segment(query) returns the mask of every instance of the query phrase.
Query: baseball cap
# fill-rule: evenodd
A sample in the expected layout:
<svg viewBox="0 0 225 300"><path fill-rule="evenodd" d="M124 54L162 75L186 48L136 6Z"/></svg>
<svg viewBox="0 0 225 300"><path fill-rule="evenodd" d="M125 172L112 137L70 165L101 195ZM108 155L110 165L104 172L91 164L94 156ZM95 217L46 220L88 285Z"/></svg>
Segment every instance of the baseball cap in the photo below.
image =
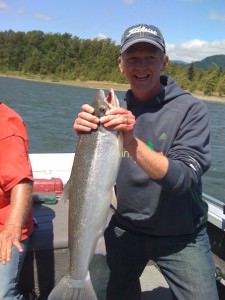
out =
<svg viewBox="0 0 225 300"><path fill-rule="evenodd" d="M162 34L158 28L156 26L144 24L139 24L130 27L126 29L122 37L121 41L120 52L121 54L125 51L131 46L137 43L144 42L149 43L156 46L157 47L165 53L165 42Z"/></svg>

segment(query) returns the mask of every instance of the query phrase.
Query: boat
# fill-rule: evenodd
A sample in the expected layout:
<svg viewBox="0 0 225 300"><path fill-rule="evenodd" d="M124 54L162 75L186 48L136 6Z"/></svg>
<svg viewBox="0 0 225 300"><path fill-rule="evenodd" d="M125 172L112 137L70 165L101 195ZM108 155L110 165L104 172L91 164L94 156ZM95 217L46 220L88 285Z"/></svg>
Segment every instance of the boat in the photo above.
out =
<svg viewBox="0 0 225 300"><path fill-rule="evenodd" d="M34 188L33 197L34 231L31 237L29 248L25 260L20 281L20 287L27 300L46 300L50 292L57 282L67 273L69 260L68 241L68 203L61 200L60 197L64 186L69 178L75 153L40 153L30 155L34 178ZM208 229L216 270L215 274L217 282L220 299L225 299L225 203L222 202L207 194L203 194L203 198L208 204L209 209L208 216ZM151 299L172 300L170 290L162 275L151 260L143 272L141 279L142 293L142 299L145 300ZM105 255L100 253L97 248L90 266L90 273L97 296L98 300L104 300L109 273Z"/></svg>

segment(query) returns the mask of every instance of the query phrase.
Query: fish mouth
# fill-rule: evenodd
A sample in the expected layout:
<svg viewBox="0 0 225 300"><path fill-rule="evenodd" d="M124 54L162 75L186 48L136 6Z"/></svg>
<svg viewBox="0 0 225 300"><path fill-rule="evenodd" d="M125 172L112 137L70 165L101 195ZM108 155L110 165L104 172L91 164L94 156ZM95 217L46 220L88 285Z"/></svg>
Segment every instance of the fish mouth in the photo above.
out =
<svg viewBox="0 0 225 300"><path fill-rule="evenodd" d="M111 88L108 93L108 94L105 98L105 100L111 109L112 108L119 107L120 105L119 106L119 101L113 89Z"/></svg>
<svg viewBox="0 0 225 300"><path fill-rule="evenodd" d="M105 93L103 89L102 89L98 91L97 95L96 95L92 104L94 109L94 115L99 118L105 115L108 110L121 106L119 105L119 101L113 89L110 89L107 95L105 95Z"/></svg>

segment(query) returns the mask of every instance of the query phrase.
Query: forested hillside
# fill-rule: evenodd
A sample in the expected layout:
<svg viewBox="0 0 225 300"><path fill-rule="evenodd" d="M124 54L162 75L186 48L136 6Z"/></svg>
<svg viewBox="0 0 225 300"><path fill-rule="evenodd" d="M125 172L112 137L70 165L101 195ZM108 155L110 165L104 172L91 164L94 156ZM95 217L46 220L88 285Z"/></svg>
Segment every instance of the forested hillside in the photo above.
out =
<svg viewBox="0 0 225 300"><path fill-rule="evenodd" d="M0 73L4 74L16 72L22 75L39 75L42 79L49 78L54 81L61 80L84 80L111 81L119 83L126 83L125 79L119 72L117 66L117 58L119 54L119 47L110 39L82 39L67 33L63 34L55 33L43 33L42 31L16 32L11 30L0 32ZM182 65L183 64L170 63L165 72L166 73L173 76L182 87L191 91L201 91L208 95L225 95L225 70L222 65L214 64L210 67L206 69L196 66L196 64Z"/></svg>
<svg viewBox="0 0 225 300"><path fill-rule="evenodd" d="M200 61L196 62L193 63L195 67L201 68L204 69L208 69L210 67L214 67L221 68L225 69L225 55L212 55L214 56L207 57L204 59Z"/></svg>

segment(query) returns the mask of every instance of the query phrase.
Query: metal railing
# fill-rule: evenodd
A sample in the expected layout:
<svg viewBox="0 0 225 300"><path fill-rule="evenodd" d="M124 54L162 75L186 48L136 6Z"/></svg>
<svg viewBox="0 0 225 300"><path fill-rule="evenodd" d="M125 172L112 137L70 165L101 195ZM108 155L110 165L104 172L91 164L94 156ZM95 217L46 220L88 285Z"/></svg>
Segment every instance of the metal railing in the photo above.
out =
<svg viewBox="0 0 225 300"><path fill-rule="evenodd" d="M203 193L203 200L207 202L208 206L208 221L213 224L219 228L223 230L225 230L225 203L207 194Z"/></svg>

